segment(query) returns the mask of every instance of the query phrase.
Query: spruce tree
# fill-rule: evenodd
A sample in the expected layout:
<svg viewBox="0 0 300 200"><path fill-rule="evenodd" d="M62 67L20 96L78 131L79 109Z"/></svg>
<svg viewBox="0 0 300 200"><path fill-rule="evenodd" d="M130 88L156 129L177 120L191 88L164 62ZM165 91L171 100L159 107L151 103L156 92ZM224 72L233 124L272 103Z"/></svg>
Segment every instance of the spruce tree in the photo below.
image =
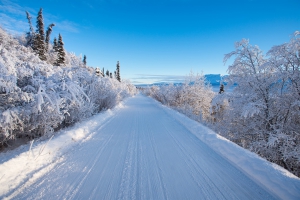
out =
<svg viewBox="0 0 300 200"><path fill-rule="evenodd" d="M33 48L34 41L34 37L35 35L31 20L32 17L30 16L29 12L26 11L26 16L29 24L29 28L30 28L29 32L26 33L26 38L27 42L26 46L29 46Z"/></svg>
<svg viewBox="0 0 300 200"><path fill-rule="evenodd" d="M101 75L101 72L99 68L97 67L95 70L96 75L99 76Z"/></svg>
<svg viewBox="0 0 300 200"><path fill-rule="evenodd" d="M112 73L108 74L111 76L108 77L113 78L112 75Z"/></svg>
<svg viewBox="0 0 300 200"><path fill-rule="evenodd" d="M106 71L106 76L109 77L109 70Z"/></svg>
<svg viewBox="0 0 300 200"><path fill-rule="evenodd" d="M57 47L57 51L58 55L56 63L58 66L62 66L65 65L65 57L64 44L62 40L62 37L60 33L59 35Z"/></svg>
<svg viewBox="0 0 300 200"><path fill-rule="evenodd" d="M45 48L46 46L46 51L48 51L50 38L50 35L52 31L52 27L56 25L54 24L53 23L49 25L46 32L45 45L46 45Z"/></svg>
<svg viewBox="0 0 300 200"><path fill-rule="evenodd" d="M121 82L120 73L120 65L118 60L116 68L116 79L120 82Z"/></svg>
<svg viewBox="0 0 300 200"><path fill-rule="evenodd" d="M38 14L37 21L37 26L36 35L34 41L34 49L39 56L40 59L42 60L46 60L45 49L45 40L44 25L42 12L42 8L41 8Z"/></svg>
<svg viewBox="0 0 300 200"><path fill-rule="evenodd" d="M39 13L38 11L37 22L37 31L40 35L42 40L44 41L45 39L44 27L43 16L42 11L43 11L41 7Z"/></svg>
<svg viewBox="0 0 300 200"><path fill-rule="evenodd" d="M57 40L55 37L53 43L53 48L55 52L58 52L58 45Z"/></svg>
<svg viewBox="0 0 300 200"><path fill-rule="evenodd" d="M222 83L220 86L219 94L223 93L224 91L225 93L224 86Z"/></svg>
<svg viewBox="0 0 300 200"><path fill-rule="evenodd" d="M87 63L86 62L86 55L84 55L83 59L83 63L85 67Z"/></svg>

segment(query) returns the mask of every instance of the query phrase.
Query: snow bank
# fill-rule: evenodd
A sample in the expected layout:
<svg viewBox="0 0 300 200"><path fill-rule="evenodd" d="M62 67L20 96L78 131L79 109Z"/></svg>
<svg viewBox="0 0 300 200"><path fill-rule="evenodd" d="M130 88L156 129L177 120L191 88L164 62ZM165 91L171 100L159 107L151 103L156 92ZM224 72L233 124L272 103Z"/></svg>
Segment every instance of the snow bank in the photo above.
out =
<svg viewBox="0 0 300 200"><path fill-rule="evenodd" d="M236 144L217 134L208 128L178 112L160 104L159 104L166 112L177 120L191 132L198 137L198 138L209 146L222 156L227 159L235 166L245 173L250 178L262 187L268 191L281 199L300 199L300 179L294 175L283 168L264 159L260 157L256 154L244 149Z"/></svg>
<svg viewBox="0 0 300 200"><path fill-rule="evenodd" d="M114 116L116 111L124 107L122 103L121 103L112 110L108 110L92 117L90 119L80 123L75 124L72 128L65 129L58 132L47 140L31 144L24 145L17 150L12 151L0 154L0 159L2 162L0 165L0 198L2 199L6 197L11 198L20 191L26 187L27 187L37 179L42 176L55 166L58 163L64 160L64 154L69 151L77 145L90 139L94 134L96 129L98 130L108 122ZM28 152L20 149L28 148ZM5 159L6 155L10 158L9 160Z"/></svg>

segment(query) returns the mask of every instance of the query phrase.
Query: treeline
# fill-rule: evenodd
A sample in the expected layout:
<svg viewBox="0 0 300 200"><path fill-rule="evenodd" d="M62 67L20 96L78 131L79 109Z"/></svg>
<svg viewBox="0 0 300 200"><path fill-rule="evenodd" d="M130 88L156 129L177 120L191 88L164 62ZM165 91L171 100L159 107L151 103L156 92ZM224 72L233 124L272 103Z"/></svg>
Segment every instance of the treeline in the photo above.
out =
<svg viewBox="0 0 300 200"><path fill-rule="evenodd" d="M224 62L226 62L229 58L234 57L233 64L229 65L228 70L229 75L224 81L228 84L225 88L221 86L219 94L213 94L212 89L205 83L203 75L199 77L191 76L193 80L188 79L186 83L182 85L172 85L160 87L152 87L148 89L147 93L162 103L170 106L209 126L221 135L243 147L256 153L264 158L281 166L300 177L300 37L300 33L296 32L294 37L287 43L273 47L265 56L259 48L260 47L250 45L248 40L243 39L242 41L236 43L235 50L230 53L225 55ZM227 89L235 85L232 92L226 92Z"/></svg>
<svg viewBox="0 0 300 200"><path fill-rule="evenodd" d="M46 61L51 64L59 66L64 66L65 64L65 53L63 40L61 34L59 34L58 39L54 38L53 45L50 45L50 36L52 32L52 28L56 25L54 23L50 24L47 29L46 34L45 33L44 28L43 9L41 8L38 13L36 24L36 30L35 32L32 23L32 18L29 13L26 10L26 14L29 25L29 32L26 33L26 47L31 47L34 52L38 55L41 60Z"/></svg>
<svg viewBox="0 0 300 200"><path fill-rule="evenodd" d="M27 14L29 21L31 31L25 35L13 37L0 27L0 149L9 146L17 139L29 140L38 137L51 134L55 131L89 117L103 110L111 108L127 97L135 94L136 88L129 81L121 80L118 67L116 72L117 78L110 78L99 75L96 69L86 65L86 56L83 60L75 55L64 50L61 35L57 42L54 38L54 46L50 42L50 35L53 25L50 25L44 38L42 30L42 10L40 10L37 20L37 30L34 32L30 21L31 17Z"/></svg>

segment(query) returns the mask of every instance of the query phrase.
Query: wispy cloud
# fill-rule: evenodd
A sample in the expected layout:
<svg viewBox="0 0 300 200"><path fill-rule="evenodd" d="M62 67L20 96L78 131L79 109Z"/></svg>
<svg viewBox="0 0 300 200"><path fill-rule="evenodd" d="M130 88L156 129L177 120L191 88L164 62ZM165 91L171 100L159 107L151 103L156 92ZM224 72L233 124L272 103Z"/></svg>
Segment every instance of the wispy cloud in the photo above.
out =
<svg viewBox="0 0 300 200"><path fill-rule="evenodd" d="M31 8L23 7L16 3L10 0L0 0L0 25L5 29L11 33L16 34L21 34L25 32L29 29L25 11L28 11L33 18L34 18L38 11ZM52 14L44 13L45 26L46 29L49 23L55 23L56 25L55 29L60 32L68 32L75 33L79 32L79 25L74 22L68 20L60 19ZM31 21L34 23L35 20Z"/></svg>
<svg viewBox="0 0 300 200"><path fill-rule="evenodd" d="M56 26L56 28L67 32L71 32L75 33L79 32L79 28L77 27L79 27L76 23L66 20L59 22L55 22Z"/></svg>
<svg viewBox="0 0 300 200"><path fill-rule="evenodd" d="M28 28L28 23L27 25L26 21L22 21L10 16L3 13L0 13L0 25L6 30L12 34L21 34L26 32Z"/></svg>
<svg viewBox="0 0 300 200"><path fill-rule="evenodd" d="M12 1L8 0L0 0L0 25L5 29L11 33L14 34L21 34L27 31L28 27L28 23L27 25L25 10L26 11L32 12L33 10L29 8L25 8Z"/></svg>
<svg viewBox="0 0 300 200"><path fill-rule="evenodd" d="M24 15L25 13L25 12L24 8L23 8L17 4L11 1L7 0L0 0L0 11L3 12L12 14L17 15Z"/></svg>

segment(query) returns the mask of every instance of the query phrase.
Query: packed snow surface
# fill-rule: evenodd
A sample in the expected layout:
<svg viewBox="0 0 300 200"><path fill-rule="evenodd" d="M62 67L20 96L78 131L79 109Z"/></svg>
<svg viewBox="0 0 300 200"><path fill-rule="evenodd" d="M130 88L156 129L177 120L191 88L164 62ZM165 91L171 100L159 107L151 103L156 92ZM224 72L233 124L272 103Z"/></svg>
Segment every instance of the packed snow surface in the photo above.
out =
<svg viewBox="0 0 300 200"><path fill-rule="evenodd" d="M175 111L161 105L152 99L138 94L136 97L130 98L113 110L109 110L71 128L63 131L53 137L43 141L25 145L18 149L0 155L0 199L16 199L300 199L300 179L278 166L271 163L219 136L209 129Z"/></svg>

